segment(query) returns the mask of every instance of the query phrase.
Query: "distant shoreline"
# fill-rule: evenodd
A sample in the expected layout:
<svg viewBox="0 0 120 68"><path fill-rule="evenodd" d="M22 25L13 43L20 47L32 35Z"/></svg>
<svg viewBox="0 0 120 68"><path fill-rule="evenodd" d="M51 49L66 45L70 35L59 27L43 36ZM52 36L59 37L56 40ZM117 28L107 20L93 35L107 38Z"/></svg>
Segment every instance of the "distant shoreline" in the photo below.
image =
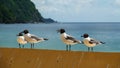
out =
<svg viewBox="0 0 120 68"><path fill-rule="evenodd" d="M120 22L43 22L31 23L27 22L29 23L0 23L1 24L120 24Z"/></svg>

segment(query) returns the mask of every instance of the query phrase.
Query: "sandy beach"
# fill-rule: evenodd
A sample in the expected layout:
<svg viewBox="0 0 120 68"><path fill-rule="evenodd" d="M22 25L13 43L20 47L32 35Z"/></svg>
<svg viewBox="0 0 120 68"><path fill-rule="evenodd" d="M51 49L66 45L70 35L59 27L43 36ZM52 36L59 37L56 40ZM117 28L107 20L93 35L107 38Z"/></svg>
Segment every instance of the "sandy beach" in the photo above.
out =
<svg viewBox="0 0 120 68"><path fill-rule="evenodd" d="M120 53L103 52L90 52L74 51L69 51L71 52L65 51L49 50L32 49L27 49L11 48L0 48L0 68L120 68Z"/></svg>

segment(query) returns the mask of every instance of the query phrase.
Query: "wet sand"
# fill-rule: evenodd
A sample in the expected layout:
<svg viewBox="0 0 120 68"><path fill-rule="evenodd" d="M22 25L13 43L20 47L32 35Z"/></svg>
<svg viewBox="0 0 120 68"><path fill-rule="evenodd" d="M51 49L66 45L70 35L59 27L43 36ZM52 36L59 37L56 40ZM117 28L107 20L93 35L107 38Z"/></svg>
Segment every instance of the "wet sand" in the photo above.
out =
<svg viewBox="0 0 120 68"><path fill-rule="evenodd" d="M0 68L120 68L120 52L116 53L106 52L90 52L74 51L69 51L71 52L65 51L49 50L33 49L27 49L11 48L0 48Z"/></svg>

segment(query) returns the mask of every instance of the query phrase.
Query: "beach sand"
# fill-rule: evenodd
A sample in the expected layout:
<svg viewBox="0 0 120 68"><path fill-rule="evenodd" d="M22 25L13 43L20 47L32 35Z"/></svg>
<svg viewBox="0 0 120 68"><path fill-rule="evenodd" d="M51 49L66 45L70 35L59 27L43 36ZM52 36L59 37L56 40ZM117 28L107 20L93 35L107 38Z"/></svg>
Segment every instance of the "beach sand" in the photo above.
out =
<svg viewBox="0 0 120 68"><path fill-rule="evenodd" d="M120 53L103 52L88 52L76 51L72 51L68 52L68 51L50 50L33 49L27 49L11 48L0 48L0 68L120 68Z"/></svg>

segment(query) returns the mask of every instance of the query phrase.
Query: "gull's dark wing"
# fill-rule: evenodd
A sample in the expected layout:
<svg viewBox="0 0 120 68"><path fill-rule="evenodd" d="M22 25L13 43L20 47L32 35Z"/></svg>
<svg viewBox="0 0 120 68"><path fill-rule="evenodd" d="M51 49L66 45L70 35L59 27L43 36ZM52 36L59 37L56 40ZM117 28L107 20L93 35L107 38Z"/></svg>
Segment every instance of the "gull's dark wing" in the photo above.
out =
<svg viewBox="0 0 120 68"><path fill-rule="evenodd" d="M34 36L32 36L30 37L38 41L41 40L43 39L39 39L41 38Z"/></svg>
<svg viewBox="0 0 120 68"><path fill-rule="evenodd" d="M70 40L74 42L78 42L79 41L74 38L75 37L69 36L68 36L64 39L69 40Z"/></svg>
<svg viewBox="0 0 120 68"><path fill-rule="evenodd" d="M34 35L33 35L30 37L38 41L41 40L49 40L46 38L40 38Z"/></svg>
<svg viewBox="0 0 120 68"><path fill-rule="evenodd" d="M105 42L103 42L93 39L92 38L89 42L89 43L94 44L105 44Z"/></svg>

